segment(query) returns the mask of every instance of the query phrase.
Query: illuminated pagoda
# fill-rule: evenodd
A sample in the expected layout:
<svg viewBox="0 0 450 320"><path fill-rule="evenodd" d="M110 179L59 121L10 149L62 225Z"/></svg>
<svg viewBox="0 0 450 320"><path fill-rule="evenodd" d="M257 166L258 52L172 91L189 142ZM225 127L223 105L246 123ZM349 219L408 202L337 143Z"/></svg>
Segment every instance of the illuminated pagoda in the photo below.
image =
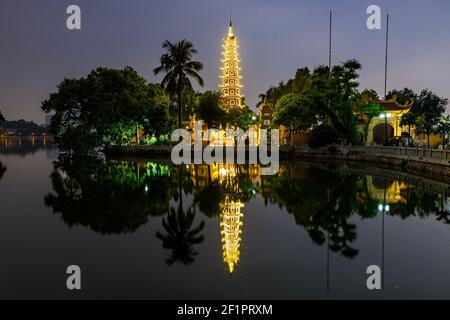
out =
<svg viewBox="0 0 450 320"><path fill-rule="evenodd" d="M232 201L227 197L220 207L222 208L220 225L221 231L223 256L224 262L228 264L229 272L233 273L235 265L238 263L240 256L240 245L242 232L241 228L243 224L242 220L243 216L241 210L244 206L241 202Z"/></svg>
<svg viewBox="0 0 450 320"><path fill-rule="evenodd" d="M243 95L241 93L241 87L242 89L241 80L242 78L240 74L241 69L238 50L239 46L238 42L238 38L234 35L231 20L230 22L227 37L223 41L223 53L222 51L223 59L220 61L224 64L221 68L222 72L221 79L221 86L220 84L222 102L224 107L241 107Z"/></svg>

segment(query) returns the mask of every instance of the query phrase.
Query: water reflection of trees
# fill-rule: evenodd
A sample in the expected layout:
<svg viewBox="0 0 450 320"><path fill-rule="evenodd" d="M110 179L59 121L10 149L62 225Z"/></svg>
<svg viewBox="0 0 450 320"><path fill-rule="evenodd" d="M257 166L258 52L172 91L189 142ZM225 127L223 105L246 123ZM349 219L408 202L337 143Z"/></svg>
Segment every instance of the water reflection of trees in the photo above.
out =
<svg viewBox="0 0 450 320"><path fill-rule="evenodd" d="M193 227L195 215L196 215L195 208L189 207L185 213L180 202L177 210L171 208L167 216L162 221L166 234L163 234L158 231L155 236L163 242L163 247L172 251L171 256L166 259L167 264L171 266L174 262L178 261L186 265L192 264L198 252L194 250L194 245L198 244L203 242L204 238L200 233L203 229L205 225L205 221L201 221L197 227Z"/></svg>
<svg viewBox="0 0 450 320"><path fill-rule="evenodd" d="M449 213L445 206L446 199L443 195L420 189L410 189L406 195L407 202L403 203L399 203L391 205L390 215L394 216L398 216L403 219L405 219L416 216L422 218L430 217L434 215L438 221L441 221L445 223L449 223Z"/></svg>
<svg viewBox="0 0 450 320"><path fill-rule="evenodd" d="M348 221L356 209L362 210L358 205L356 195L357 178L352 175L341 175L335 171L327 171L315 168L298 168L292 167L284 167L278 177L269 178L272 189L272 201L283 207L294 216L296 223L304 228L315 243L322 245L329 239L330 243L330 249L335 252L339 252L348 257L354 257L359 252L349 244L356 239L356 225Z"/></svg>
<svg viewBox="0 0 450 320"><path fill-rule="evenodd" d="M358 250L351 245L356 238L357 234L356 224L350 222L352 217L364 219L372 219L381 213L404 219L413 217L426 218L434 215L436 219L445 223L450 223L450 216L445 204L447 198L442 195L418 188L406 183L401 183L377 176L375 184L372 181L373 177L365 175L358 175L349 170L341 172L337 167L316 166L300 166L283 166L278 176L269 178L267 184L271 188L270 201L285 209L294 216L296 223L304 228L315 243L322 245L329 239L330 250L340 253L344 256L351 258L358 254ZM390 194L395 192L395 198Z"/></svg>
<svg viewBox="0 0 450 320"><path fill-rule="evenodd" d="M194 250L194 245L202 243L205 239L200 233L206 224L202 220L197 227L193 227L194 221L196 214L194 205L189 206L185 213L183 205L183 190L187 193L191 193L193 186L192 180L184 172L184 166L179 166L177 171L178 173L178 192L175 197L178 201L178 209L170 208L166 217L161 220L166 233L157 232L156 237L161 240L165 249L171 250L171 256L165 260L169 266L175 262L179 262L185 265L188 265L193 263L198 252Z"/></svg>
<svg viewBox="0 0 450 320"><path fill-rule="evenodd" d="M68 157L63 157L54 163L54 170L51 176L54 192L48 194L45 198L46 205L52 208L55 213L59 213L66 224L70 226L79 225L86 226L101 234L130 233L148 221L148 217L167 214L169 207L169 200L179 184L171 177L175 169L165 165L150 163L124 162L113 162L92 158L75 159Z"/></svg>
<svg viewBox="0 0 450 320"><path fill-rule="evenodd" d="M54 191L45 197L45 203L70 226L82 225L102 234L131 233L147 222L150 216L161 216L162 225L156 234L165 249L170 250L170 256L165 260L169 265L179 262L187 265L193 263L197 253L195 246L203 241L204 220L197 221L199 211L209 217L220 217L224 210L224 203L236 203L243 206L259 193L265 200L278 205L294 216L296 224L305 229L313 242L319 245L328 244L331 251L350 258L354 257L359 253L354 244L357 234L356 219L374 219L381 213L402 219L434 217L439 221L450 224L450 218L446 203L446 197L406 183L359 173L337 167L291 164L282 166L277 176L259 176L259 166L207 165L173 166L160 163L144 162L106 161L94 158L75 159L61 156L54 164L54 170L51 176ZM192 196L192 202L183 203L183 194ZM0 179L6 169L0 163Z"/></svg>

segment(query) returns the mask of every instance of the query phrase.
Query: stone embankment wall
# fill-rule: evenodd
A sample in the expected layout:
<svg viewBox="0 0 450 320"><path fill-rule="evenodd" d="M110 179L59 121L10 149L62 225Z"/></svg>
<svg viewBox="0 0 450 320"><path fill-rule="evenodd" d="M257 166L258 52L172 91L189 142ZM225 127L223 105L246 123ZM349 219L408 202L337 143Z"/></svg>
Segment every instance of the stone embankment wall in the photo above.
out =
<svg viewBox="0 0 450 320"><path fill-rule="evenodd" d="M293 158L302 160L317 161L347 161L371 163L379 166L391 168L400 168L412 173L419 174L441 180L450 181L450 151L444 150L408 148L390 147L341 146L337 145L333 145L313 150L305 147L296 147L286 150Z"/></svg>

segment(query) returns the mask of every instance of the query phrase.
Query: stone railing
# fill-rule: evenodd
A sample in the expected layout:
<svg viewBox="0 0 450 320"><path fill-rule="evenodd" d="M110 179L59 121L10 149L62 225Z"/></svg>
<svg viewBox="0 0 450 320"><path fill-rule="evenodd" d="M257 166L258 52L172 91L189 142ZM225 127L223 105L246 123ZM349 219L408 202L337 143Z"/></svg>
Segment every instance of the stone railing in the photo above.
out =
<svg viewBox="0 0 450 320"><path fill-rule="evenodd" d="M333 146L343 153L353 152L357 152L364 153L369 155L378 156L390 156L402 158L420 160L449 165L450 163L450 150L433 149L421 148L405 147L381 146Z"/></svg>

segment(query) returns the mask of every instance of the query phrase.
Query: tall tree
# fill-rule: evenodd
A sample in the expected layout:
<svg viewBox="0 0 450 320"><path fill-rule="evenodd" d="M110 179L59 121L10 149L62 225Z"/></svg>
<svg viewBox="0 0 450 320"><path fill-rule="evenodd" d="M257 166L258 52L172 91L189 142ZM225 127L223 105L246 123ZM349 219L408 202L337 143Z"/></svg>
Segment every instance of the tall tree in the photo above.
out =
<svg viewBox="0 0 450 320"><path fill-rule="evenodd" d="M382 108L378 102L380 100L378 95L376 91L372 89L364 89L356 100L360 100L355 104L354 113L357 117L359 125L361 125L363 129L364 136L363 141L365 141L369 131L370 125L373 119L381 114Z"/></svg>
<svg viewBox="0 0 450 320"><path fill-rule="evenodd" d="M408 88L403 88L405 89L397 90L397 89L389 91L386 97L387 100L392 99L395 97L397 102L402 105L404 105L408 103L417 101L418 97L418 96L412 89ZM412 110L414 113L414 106L413 104L413 110Z"/></svg>
<svg viewBox="0 0 450 320"><path fill-rule="evenodd" d="M414 107L414 113L417 113L419 115L417 120L418 127L417 125L418 130L426 134L427 135L427 139L428 149L430 146L430 136L436 129L438 123L446 109L446 105L449 103L447 98L440 97L428 89L424 89L419 95Z"/></svg>
<svg viewBox="0 0 450 320"><path fill-rule="evenodd" d="M74 79L66 79L58 85L58 91L51 94L49 98L42 103L42 110L53 115L50 128L51 133L57 136L61 136L61 147L71 151L88 152L96 148L122 144L124 140L130 140L137 127L144 129L147 134L158 136L168 132L168 97L158 84L150 84L129 66L121 70L102 68L98 68L90 73L86 78Z"/></svg>
<svg viewBox="0 0 450 320"><path fill-rule="evenodd" d="M442 116L438 123L436 127L437 132L442 135L443 141L443 145L444 149L445 149L448 143L448 134L450 131L450 115L446 115L448 116Z"/></svg>
<svg viewBox="0 0 450 320"><path fill-rule="evenodd" d="M168 51L160 57L160 66L154 69L154 74L157 75L163 72L165 75L161 83L170 95L177 95L178 111L178 127L181 128L182 118L182 102L183 92L192 91L192 85L190 78L194 79L203 87L204 81L198 73L203 69L202 63L197 61L192 61L192 56L198 52L194 47L192 43L184 39L177 43L172 43L167 40L163 43L162 47Z"/></svg>
<svg viewBox="0 0 450 320"><path fill-rule="evenodd" d="M2 114L0 110L0 123L4 122L5 120L4 116Z"/></svg>
<svg viewBox="0 0 450 320"><path fill-rule="evenodd" d="M220 92L207 91L198 95L194 107L194 113L197 119L203 120L208 127L209 128L218 128L223 122L225 115L225 111L220 105Z"/></svg>
<svg viewBox="0 0 450 320"><path fill-rule="evenodd" d="M275 107L274 122L277 125L284 125L289 131L289 141L293 133L300 133L310 129L317 123L316 117L309 106L309 103L303 95L291 93L283 96L277 103Z"/></svg>
<svg viewBox="0 0 450 320"><path fill-rule="evenodd" d="M417 125L417 114L416 114L412 112L407 112L409 113L404 114L401 119L400 122L400 126L403 127L407 126L408 128L408 133L411 137L411 127Z"/></svg>
<svg viewBox="0 0 450 320"><path fill-rule="evenodd" d="M338 133L344 137L347 142L352 143L357 142L356 117L353 113L354 106L359 100L359 96L357 90L359 84L358 80L360 71L362 67L360 63L356 60L349 60L333 67L330 74L328 67L320 66L313 71L311 89L305 93L310 96L311 106L323 118L324 122L328 122L336 129Z"/></svg>

